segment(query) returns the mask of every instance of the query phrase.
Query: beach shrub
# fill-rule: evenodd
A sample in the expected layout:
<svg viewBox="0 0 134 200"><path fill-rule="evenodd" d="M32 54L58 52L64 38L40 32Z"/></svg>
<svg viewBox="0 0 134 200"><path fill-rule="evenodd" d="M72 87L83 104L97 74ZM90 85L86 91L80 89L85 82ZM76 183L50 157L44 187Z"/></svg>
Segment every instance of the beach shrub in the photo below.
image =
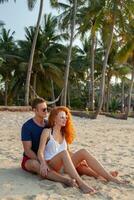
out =
<svg viewBox="0 0 134 200"><path fill-rule="evenodd" d="M116 112L114 111L119 110L120 106L120 103L118 99L114 98L113 98L110 103L109 108L109 110L112 112Z"/></svg>

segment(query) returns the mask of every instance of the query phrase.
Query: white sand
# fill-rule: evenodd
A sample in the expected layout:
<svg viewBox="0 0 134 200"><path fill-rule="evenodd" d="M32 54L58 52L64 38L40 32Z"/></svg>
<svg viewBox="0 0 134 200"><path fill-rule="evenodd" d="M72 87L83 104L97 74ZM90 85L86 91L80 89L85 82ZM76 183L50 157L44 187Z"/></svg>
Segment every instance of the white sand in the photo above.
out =
<svg viewBox="0 0 134 200"><path fill-rule="evenodd" d="M81 148L85 148L94 154L108 170L118 170L121 178L129 180L132 183L125 186L120 186L114 183L104 183L91 177L83 176L84 181L91 186L95 186L99 191L99 193L93 196L85 194L82 194L82 192L76 188L65 188L62 184L53 182L46 180L41 180L37 175L33 175L24 171L20 168L20 164L22 156L22 145L20 139L20 130L22 123L32 116L32 112L0 112L0 199L5 200L74 200L85 199L104 200L134 200L134 119L130 118L126 121L122 120L118 120L101 116L96 120L84 119L86 118L73 117L77 132L77 138L73 145L72 144L72 149L78 150Z"/></svg>

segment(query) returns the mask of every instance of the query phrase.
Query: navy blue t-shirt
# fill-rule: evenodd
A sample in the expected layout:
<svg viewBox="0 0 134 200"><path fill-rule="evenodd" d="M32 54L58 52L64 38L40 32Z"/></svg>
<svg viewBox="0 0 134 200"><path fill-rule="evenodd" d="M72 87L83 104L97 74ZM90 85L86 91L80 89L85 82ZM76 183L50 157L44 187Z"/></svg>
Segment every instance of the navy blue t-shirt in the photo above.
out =
<svg viewBox="0 0 134 200"><path fill-rule="evenodd" d="M36 124L32 118L30 119L26 122L23 125L21 131L21 140L24 141L31 141L32 143L32 148L31 148L37 155L37 152L39 147L40 137L42 132L44 128L48 128L48 124L46 120L45 122L45 126L43 127L40 126ZM25 156L25 153L24 154Z"/></svg>

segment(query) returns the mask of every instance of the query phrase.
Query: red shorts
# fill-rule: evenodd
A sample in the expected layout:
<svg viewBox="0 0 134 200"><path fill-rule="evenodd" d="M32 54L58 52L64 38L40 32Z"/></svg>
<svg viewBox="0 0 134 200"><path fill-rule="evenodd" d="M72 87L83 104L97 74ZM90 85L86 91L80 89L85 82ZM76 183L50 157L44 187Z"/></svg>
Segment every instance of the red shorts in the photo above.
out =
<svg viewBox="0 0 134 200"><path fill-rule="evenodd" d="M26 156L24 156L22 160L21 165L22 169L29 172L26 168L25 165L28 159L29 161L30 158Z"/></svg>

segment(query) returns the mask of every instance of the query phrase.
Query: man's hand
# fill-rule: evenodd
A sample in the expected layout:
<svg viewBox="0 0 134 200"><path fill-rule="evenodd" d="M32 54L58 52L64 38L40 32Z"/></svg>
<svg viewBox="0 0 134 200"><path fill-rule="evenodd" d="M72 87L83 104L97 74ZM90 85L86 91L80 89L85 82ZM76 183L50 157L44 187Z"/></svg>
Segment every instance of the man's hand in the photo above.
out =
<svg viewBox="0 0 134 200"><path fill-rule="evenodd" d="M50 169L47 164L41 163L40 168L40 174L42 177L46 177L48 173L49 170L50 172Z"/></svg>

